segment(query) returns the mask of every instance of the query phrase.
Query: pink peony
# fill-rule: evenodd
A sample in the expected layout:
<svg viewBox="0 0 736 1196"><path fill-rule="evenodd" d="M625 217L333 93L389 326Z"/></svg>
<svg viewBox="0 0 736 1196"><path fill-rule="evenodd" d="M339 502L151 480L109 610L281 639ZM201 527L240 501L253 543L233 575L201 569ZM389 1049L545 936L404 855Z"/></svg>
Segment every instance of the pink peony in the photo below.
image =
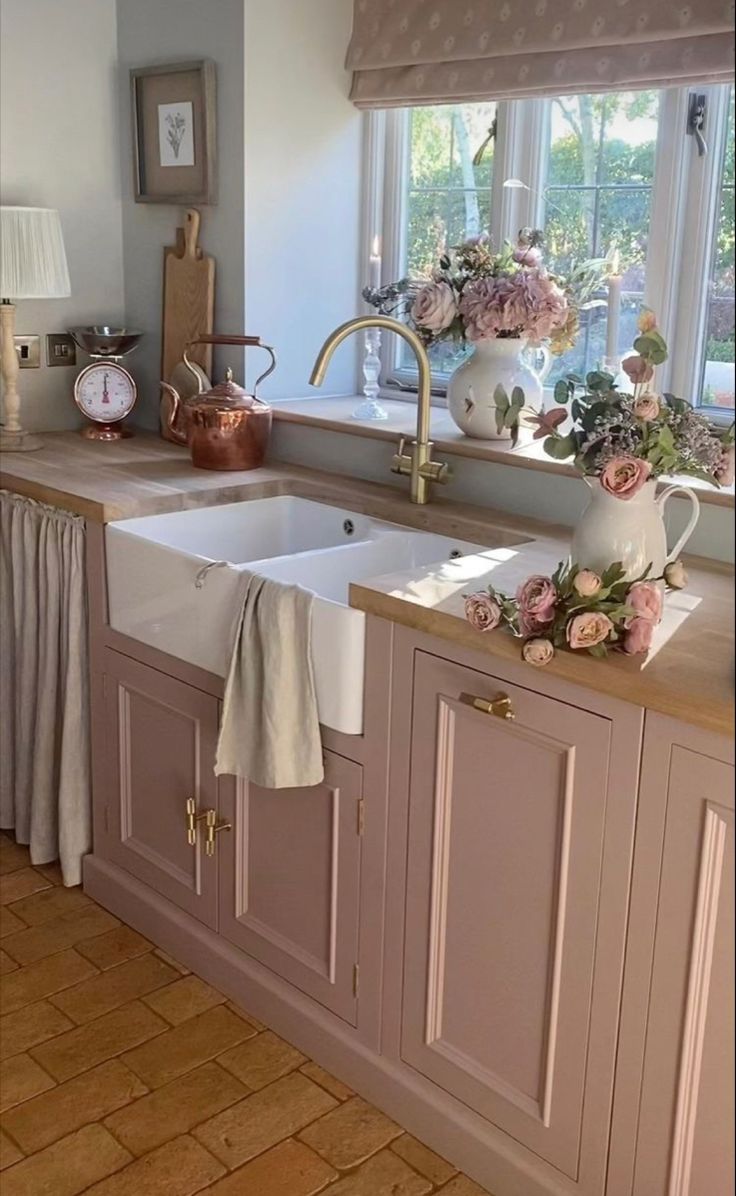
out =
<svg viewBox="0 0 736 1196"><path fill-rule="evenodd" d="M622 647L624 652L631 655L648 653L653 637L655 624L650 618L636 618L630 623L623 640Z"/></svg>
<svg viewBox="0 0 736 1196"><path fill-rule="evenodd" d="M519 609L519 623L522 634L529 635L547 628L553 623L558 595L554 584L550 578L542 575L532 575L517 590L516 597Z"/></svg>
<svg viewBox="0 0 736 1196"><path fill-rule="evenodd" d="M524 661L537 667L543 667L551 661L554 655L554 647L552 643L549 639L541 637L534 637L526 641L522 647L522 657Z"/></svg>
<svg viewBox="0 0 736 1196"><path fill-rule="evenodd" d="M478 592L465 597L465 614L467 619L475 629L482 632L491 631L497 627L501 619L501 609L498 603L486 592Z"/></svg>
<svg viewBox="0 0 736 1196"><path fill-rule="evenodd" d="M633 584L629 589L626 596L626 604L636 611L635 619L648 619L656 624L661 619L663 603L662 595L659 586L653 581L640 581Z"/></svg>
<svg viewBox="0 0 736 1196"><path fill-rule="evenodd" d="M601 488L609 494L624 501L632 499L641 489L650 476L652 467L648 461L628 455L623 455L611 459L605 466L600 475Z"/></svg>
<svg viewBox="0 0 736 1196"><path fill-rule="evenodd" d="M656 419L660 413L660 402L657 396L650 392L644 392L634 403L633 410L635 417L645 422L650 422Z"/></svg>
<svg viewBox="0 0 736 1196"><path fill-rule="evenodd" d="M721 456L714 470L714 477L718 484L722 486L733 486L736 475L736 446L732 445L722 449Z"/></svg>
<svg viewBox="0 0 736 1196"><path fill-rule="evenodd" d="M432 282L423 287L416 296L412 308L411 315L415 324L436 335L450 326L457 315L457 304L454 292L447 282Z"/></svg>
<svg viewBox="0 0 736 1196"><path fill-rule="evenodd" d="M571 649L576 650L593 647L605 641L609 634L613 629L613 624L609 617L601 612L589 611L575 616L569 620L566 629L566 638Z"/></svg>
<svg viewBox="0 0 736 1196"><path fill-rule="evenodd" d="M600 590L602 585L601 577L593 571L586 569L581 569L574 578L573 586L578 595L584 598L591 598L596 596Z"/></svg>

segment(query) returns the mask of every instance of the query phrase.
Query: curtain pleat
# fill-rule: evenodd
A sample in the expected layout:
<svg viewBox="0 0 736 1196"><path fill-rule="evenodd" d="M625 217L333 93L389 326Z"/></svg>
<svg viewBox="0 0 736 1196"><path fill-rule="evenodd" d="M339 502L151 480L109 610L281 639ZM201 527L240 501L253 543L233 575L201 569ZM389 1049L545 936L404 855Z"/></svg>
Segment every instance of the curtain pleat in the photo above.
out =
<svg viewBox="0 0 736 1196"><path fill-rule="evenodd" d="M355 0L353 33L346 64L353 72L352 100L364 108L568 94L729 81L734 75L734 6L732 0L701 0L684 4L678 0Z"/></svg>
<svg viewBox="0 0 736 1196"><path fill-rule="evenodd" d="M81 883L81 859L91 846L91 810L88 667L84 520L8 492L0 492L0 795L0 828L14 830L18 841L29 844L32 862L39 865L59 858L65 885Z"/></svg>

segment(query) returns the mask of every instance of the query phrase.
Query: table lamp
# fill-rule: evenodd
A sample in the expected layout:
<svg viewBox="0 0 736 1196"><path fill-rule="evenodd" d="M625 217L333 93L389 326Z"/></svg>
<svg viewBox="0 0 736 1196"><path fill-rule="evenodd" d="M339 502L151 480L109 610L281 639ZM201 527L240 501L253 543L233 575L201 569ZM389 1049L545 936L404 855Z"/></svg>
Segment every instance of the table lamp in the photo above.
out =
<svg viewBox="0 0 736 1196"><path fill-rule="evenodd" d="M0 206L0 364L3 382L4 425L0 429L0 448L4 451L26 451L41 447L42 439L25 431L20 422L20 397L17 386L19 363L14 344L15 310L13 300L66 297L70 295L70 283L58 211L52 209L14 206Z"/></svg>

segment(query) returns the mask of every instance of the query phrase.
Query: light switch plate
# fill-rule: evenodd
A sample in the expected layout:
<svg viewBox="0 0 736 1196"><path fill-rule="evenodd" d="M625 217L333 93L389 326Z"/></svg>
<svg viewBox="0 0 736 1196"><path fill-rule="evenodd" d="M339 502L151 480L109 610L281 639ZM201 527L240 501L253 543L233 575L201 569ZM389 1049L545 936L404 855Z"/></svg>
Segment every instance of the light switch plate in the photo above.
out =
<svg viewBox="0 0 736 1196"><path fill-rule="evenodd" d="M46 363L49 367L62 366L76 366L76 346L72 337L67 333L52 334L46 335Z"/></svg>
<svg viewBox="0 0 736 1196"><path fill-rule="evenodd" d="M22 369L40 368L40 336L36 334L32 335L14 335L14 344L20 367Z"/></svg>

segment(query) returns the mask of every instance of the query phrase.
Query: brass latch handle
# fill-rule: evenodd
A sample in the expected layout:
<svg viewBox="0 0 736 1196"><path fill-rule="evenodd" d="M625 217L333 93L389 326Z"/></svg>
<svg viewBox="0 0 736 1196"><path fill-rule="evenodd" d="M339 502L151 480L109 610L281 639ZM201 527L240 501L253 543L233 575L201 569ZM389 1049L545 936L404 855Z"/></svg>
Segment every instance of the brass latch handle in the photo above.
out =
<svg viewBox="0 0 736 1196"><path fill-rule="evenodd" d="M229 822L218 823L216 811L213 809L206 810L205 819L206 834L205 843L205 852L207 856L212 857L215 853L215 843L216 835L223 831L230 831L233 825Z"/></svg>
<svg viewBox="0 0 736 1196"><path fill-rule="evenodd" d="M190 846L196 846L197 838L197 825L198 817L202 817L197 815L196 803L194 798L188 798L186 801L186 815L187 841Z"/></svg>
<svg viewBox="0 0 736 1196"><path fill-rule="evenodd" d="M483 713L490 714L503 719L511 721L515 719L515 715L510 697L502 692L493 699L488 699L468 694L460 694L460 701Z"/></svg>

